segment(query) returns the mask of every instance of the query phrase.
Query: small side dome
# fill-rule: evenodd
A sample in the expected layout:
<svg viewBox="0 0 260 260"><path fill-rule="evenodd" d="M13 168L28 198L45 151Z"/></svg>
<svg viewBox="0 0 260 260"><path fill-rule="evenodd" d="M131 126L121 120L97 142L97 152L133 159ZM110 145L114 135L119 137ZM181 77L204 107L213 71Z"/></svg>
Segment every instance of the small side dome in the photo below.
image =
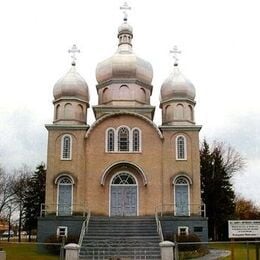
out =
<svg viewBox="0 0 260 260"><path fill-rule="evenodd" d="M161 87L161 102L171 99L178 98L184 98L192 100L194 100L196 94L194 85L187 79L184 76L180 71L178 67L179 66L175 66L173 71L169 76L163 83Z"/></svg>
<svg viewBox="0 0 260 260"><path fill-rule="evenodd" d="M76 70L75 66L72 66L72 67L65 76L60 79L55 85L53 91L53 95L55 99L55 100L59 99L63 97L71 97L78 98L87 102L89 102L89 95L88 86L86 82Z"/></svg>

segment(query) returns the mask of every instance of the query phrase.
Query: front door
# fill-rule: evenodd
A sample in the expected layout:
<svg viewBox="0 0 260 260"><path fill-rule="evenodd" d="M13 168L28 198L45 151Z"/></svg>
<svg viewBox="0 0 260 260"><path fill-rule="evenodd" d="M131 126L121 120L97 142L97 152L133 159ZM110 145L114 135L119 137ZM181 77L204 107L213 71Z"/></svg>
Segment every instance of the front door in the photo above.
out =
<svg viewBox="0 0 260 260"><path fill-rule="evenodd" d="M137 187L136 182L132 175L128 173L121 173L117 175L116 175L113 180L111 186L111 193L110 200L111 198L110 207L110 215L113 216L136 216L137 214Z"/></svg>
<svg viewBox="0 0 260 260"><path fill-rule="evenodd" d="M71 215L72 211L72 207L71 203L72 197L72 185L61 185L63 184L59 185L59 189L58 206L58 215L61 216L66 216Z"/></svg>
<svg viewBox="0 0 260 260"><path fill-rule="evenodd" d="M188 197L188 186L186 185L176 185L175 188L175 215L178 216L188 216L189 214Z"/></svg>

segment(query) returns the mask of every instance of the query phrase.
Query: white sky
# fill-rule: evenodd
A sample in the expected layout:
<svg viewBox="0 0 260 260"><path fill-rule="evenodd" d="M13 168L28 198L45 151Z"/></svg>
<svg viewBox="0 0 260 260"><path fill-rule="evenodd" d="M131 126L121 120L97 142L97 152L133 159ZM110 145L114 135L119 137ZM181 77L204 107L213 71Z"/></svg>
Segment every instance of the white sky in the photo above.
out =
<svg viewBox="0 0 260 260"><path fill-rule="evenodd" d="M260 191L258 187L260 182L260 138L258 132L260 125L259 117L260 105L259 101L260 43L259 30L260 20L258 0L163 0L159 1L131 0L132 10L129 15L129 22L134 28L133 50L141 57L151 62L154 71L152 104L157 106L155 122L160 124L159 94L160 86L171 70L173 62L168 51L176 44L183 51L180 60L181 71L194 83L197 92L196 121L204 126L200 138L207 137L210 141L214 139L228 143L235 148L247 159L248 165L246 170L235 178L235 190L247 198L260 202ZM86 80L89 86L92 106L97 104L95 70L97 63L112 55L117 49L117 29L123 17L119 7L123 2L119 0L97 0L93 1L83 0L9 0L0 2L0 47L1 53L0 72L0 131L1 135L0 146L0 164L10 170L24 163L34 167L46 158L47 132L44 127L44 123L51 123L53 114L52 91L54 83L69 70L71 60L67 51L75 42L81 50L77 64L78 71ZM89 123L93 122L93 113L89 110Z"/></svg>

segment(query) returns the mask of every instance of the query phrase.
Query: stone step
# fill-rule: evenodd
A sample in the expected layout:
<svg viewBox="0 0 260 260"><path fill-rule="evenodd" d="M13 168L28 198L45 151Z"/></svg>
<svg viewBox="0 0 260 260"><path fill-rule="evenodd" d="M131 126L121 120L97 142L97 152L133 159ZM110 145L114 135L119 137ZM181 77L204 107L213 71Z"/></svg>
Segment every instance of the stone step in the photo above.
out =
<svg viewBox="0 0 260 260"><path fill-rule="evenodd" d="M80 252L80 259L108 259L115 256L122 257L119 259L136 259L134 258L138 253L139 255L138 259L160 259L159 237L157 233L157 225L156 227L155 217L95 217L90 218L87 234L84 235ZM144 256L144 258L140 257Z"/></svg>

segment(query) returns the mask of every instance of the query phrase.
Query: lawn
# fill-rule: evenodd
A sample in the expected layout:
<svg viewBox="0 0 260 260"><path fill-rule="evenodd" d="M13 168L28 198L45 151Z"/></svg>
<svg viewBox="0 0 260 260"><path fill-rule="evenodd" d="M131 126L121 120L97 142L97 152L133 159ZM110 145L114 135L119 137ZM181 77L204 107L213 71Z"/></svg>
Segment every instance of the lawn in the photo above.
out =
<svg viewBox="0 0 260 260"><path fill-rule="evenodd" d="M248 244L244 243L236 243L232 245L231 243L227 243L221 244L222 243L218 244L211 244L210 243L209 248L214 248L228 250L231 252L233 252L233 259L231 255L221 259L226 260L233 260L231 259L240 260L254 260L258 259L256 257L257 252L256 248L256 244L252 243ZM260 256L260 245L258 244L257 243L258 248L258 252Z"/></svg>
<svg viewBox="0 0 260 260"><path fill-rule="evenodd" d="M31 243L4 243L1 240L0 244L0 248L1 248L5 251L7 256L6 260L58 260L60 256L55 256L47 253L39 252L37 244Z"/></svg>

